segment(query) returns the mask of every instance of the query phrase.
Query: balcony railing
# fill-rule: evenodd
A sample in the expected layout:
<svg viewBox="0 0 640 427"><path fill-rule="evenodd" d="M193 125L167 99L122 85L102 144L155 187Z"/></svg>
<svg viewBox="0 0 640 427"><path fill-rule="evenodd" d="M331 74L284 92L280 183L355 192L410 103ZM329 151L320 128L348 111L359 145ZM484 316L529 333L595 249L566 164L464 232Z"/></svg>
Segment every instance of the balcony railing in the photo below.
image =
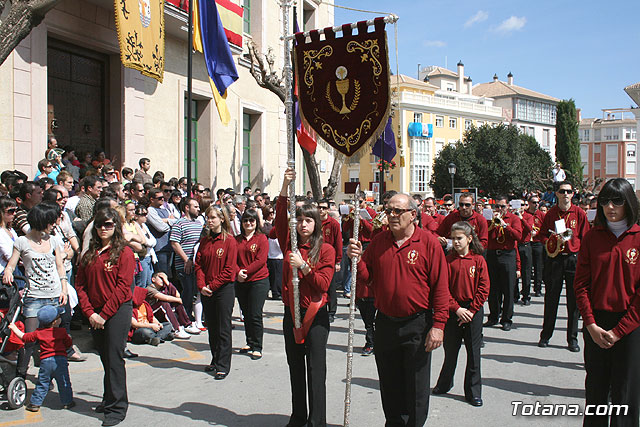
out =
<svg viewBox="0 0 640 427"><path fill-rule="evenodd" d="M502 107L497 107L465 101L444 98L412 92L405 91L401 93L400 100L401 103L408 103L418 105L422 105L426 107L433 107L449 109L459 111L484 114L489 115L496 116L496 118L502 118Z"/></svg>

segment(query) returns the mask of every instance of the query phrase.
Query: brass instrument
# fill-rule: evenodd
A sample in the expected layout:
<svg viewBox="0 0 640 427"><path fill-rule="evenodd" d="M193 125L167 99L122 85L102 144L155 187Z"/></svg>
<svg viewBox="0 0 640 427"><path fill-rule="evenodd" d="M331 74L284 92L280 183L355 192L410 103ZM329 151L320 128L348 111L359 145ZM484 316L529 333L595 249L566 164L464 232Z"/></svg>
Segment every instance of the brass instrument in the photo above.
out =
<svg viewBox="0 0 640 427"><path fill-rule="evenodd" d="M497 234L496 241L501 244L505 242L505 238L502 216L502 215L498 213L492 220L489 229L490 232L493 229L497 229Z"/></svg>
<svg viewBox="0 0 640 427"><path fill-rule="evenodd" d="M375 218L373 218L371 222L374 230L377 229L381 228L385 223L387 219L387 216L383 209L382 211L378 212Z"/></svg>
<svg viewBox="0 0 640 427"><path fill-rule="evenodd" d="M566 244L572 237L573 233L572 229L567 229L561 233L552 233L545 245L545 249L548 256L552 258L556 257L559 253L563 252Z"/></svg>

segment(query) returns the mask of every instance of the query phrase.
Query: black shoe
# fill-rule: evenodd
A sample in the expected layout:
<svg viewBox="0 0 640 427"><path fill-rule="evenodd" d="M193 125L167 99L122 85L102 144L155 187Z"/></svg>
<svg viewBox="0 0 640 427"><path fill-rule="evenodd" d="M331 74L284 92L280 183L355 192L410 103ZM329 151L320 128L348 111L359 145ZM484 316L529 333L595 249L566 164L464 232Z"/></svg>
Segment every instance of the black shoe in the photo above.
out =
<svg viewBox="0 0 640 427"><path fill-rule="evenodd" d="M30 403L28 403L25 407L26 410L32 412L39 412L40 408L40 406L38 405L34 405Z"/></svg>
<svg viewBox="0 0 640 427"><path fill-rule="evenodd" d="M335 316L331 314L330 313L328 317L329 319L329 323L334 323L335 319Z"/></svg>
<svg viewBox="0 0 640 427"><path fill-rule="evenodd" d="M127 348L125 348L123 357L126 358L134 358L138 357L138 354L132 352Z"/></svg>
<svg viewBox="0 0 640 427"><path fill-rule="evenodd" d="M76 402L75 401L71 401L71 402L67 404L62 406L62 409L70 409L76 406Z"/></svg>
<svg viewBox="0 0 640 427"><path fill-rule="evenodd" d="M568 350L571 352L575 352L573 353L580 352L580 348L578 344L577 343L573 343L568 345Z"/></svg>
<svg viewBox="0 0 640 427"><path fill-rule="evenodd" d="M238 352L240 354L246 354L253 350L249 347L251 346L245 346L241 348L240 348Z"/></svg>
<svg viewBox="0 0 640 427"><path fill-rule="evenodd" d="M373 346L368 346L370 345L366 346L365 346L362 351L362 356L368 356L374 353L374 351Z"/></svg>
<svg viewBox="0 0 640 427"><path fill-rule="evenodd" d="M476 407L480 407L483 406L483 402L481 398L472 398L470 399L466 399L468 403L472 406Z"/></svg>
<svg viewBox="0 0 640 427"><path fill-rule="evenodd" d="M213 365L207 365L204 369L205 372L212 372L216 370L215 366Z"/></svg>
<svg viewBox="0 0 640 427"><path fill-rule="evenodd" d="M105 404L100 403L94 408L94 412L99 413L104 413L105 410L104 405Z"/></svg>
<svg viewBox="0 0 640 427"><path fill-rule="evenodd" d="M228 373L222 372L218 372L214 375L214 379L217 380L224 380L228 375Z"/></svg>
<svg viewBox="0 0 640 427"><path fill-rule="evenodd" d="M542 293L540 291L536 291L538 292L535 292L533 296L536 297L542 297Z"/></svg>
<svg viewBox="0 0 640 427"><path fill-rule="evenodd" d="M253 360L258 360L262 358L262 353L259 351L254 351L250 353L250 358Z"/></svg>
<svg viewBox="0 0 640 427"><path fill-rule="evenodd" d="M489 320L483 324L483 327L492 327L498 324L498 322L497 321Z"/></svg>
<svg viewBox="0 0 640 427"><path fill-rule="evenodd" d="M173 341L175 339L175 335L173 332L169 334L164 338L164 341Z"/></svg>
<svg viewBox="0 0 640 427"><path fill-rule="evenodd" d="M122 420L111 418L107 419L105 419L102 424L102 426L114 426L119 424L124 420Z"/></svg>
<svg viewBox="0 0 640 427"><path fill-rule="evenodd" d="M540 339L538 343L538 347L545 348L549 346L549 341L544 339Z"/></svg>
<svg viewBox="0 0 640 427"><path fill-rule="evenodd" d="M526 306L530 306L531 302L530 303L530 299L525 299L527 300L523 300L523 305Z"/></svg>
<svg viewBox="0 0 640 427"><path fill-rule="evenodd" d="M512 328L512 323L506 323L502 325L502 330L505 331L510 331Z"/></svg>
<svg viewBox="0 0 640 427"><path fill-rule="evenodd" d="M441 389L439 386L435 386L432 390L432 394L435 395L442 395L448 393L448 390Z"/></svg>

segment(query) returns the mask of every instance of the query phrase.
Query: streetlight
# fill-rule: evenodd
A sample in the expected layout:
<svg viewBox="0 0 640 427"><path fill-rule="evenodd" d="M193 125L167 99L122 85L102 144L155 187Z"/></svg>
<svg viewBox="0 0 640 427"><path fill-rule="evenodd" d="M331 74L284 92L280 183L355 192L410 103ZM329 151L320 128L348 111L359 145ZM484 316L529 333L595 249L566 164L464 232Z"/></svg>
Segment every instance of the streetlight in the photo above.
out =
<svg viewBox="0 0 640 427"><path fill-rule="evenodd" d="M454 193L454 177L456 173L456 165L452 162L448 164L448 170L451 177L451 187L452 191L451 194L452 198L455 198Z"/></svg>

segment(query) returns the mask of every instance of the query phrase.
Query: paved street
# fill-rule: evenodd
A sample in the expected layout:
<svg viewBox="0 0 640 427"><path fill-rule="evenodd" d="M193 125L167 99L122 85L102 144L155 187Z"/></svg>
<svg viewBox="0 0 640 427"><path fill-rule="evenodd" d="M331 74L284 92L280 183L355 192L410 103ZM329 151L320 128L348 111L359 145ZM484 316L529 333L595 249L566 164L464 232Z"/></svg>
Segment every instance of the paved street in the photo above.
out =
<svg viewBox="0 0 640 427"><path fill-rule="evenodd" d="M213 425L228 426L285 426L290 412L288 374L281 329L282 303L268 300L265 309L265 344L263 360L253 361L246 355L233 354L232 371L225 381L216 381L202 370L210 360L206 332L187 341L175 341L163 344L156 348L148 346L130 346L140 357L127 362L128 385L130 405L125 425L147 426L163 424L169 426ZM534 298L530 307L517 307L513 330L505 332L497 328L486 329L482 363L484 408L473 408L463 400L462 381L466 357L463 348L459 360L454 390L447 396L432 396L428 424L438 426L460 426L461 419L478 425L539 425L549 419L512 417L512 401L521 400L527 403L583 403L584 389L584 371L582 365L582 353L570 353L565 347L566 310L563 297L560 309L558 327L549 348L541 349L536 346L542 319L542 298ZM40 413L32 414L21 409L16 411L0 410L0 426L35 424L50 426L99 426L103 418L91 410L100 400L102 375L98 355L91 353L87 362L70 365L71 375L77 407L70 411L61 410L56 390L49 394ZM332 324L327 351L328 363L327 385L328 395L327 417L330 425L341 425L343 418L344 385L348 323L347 299L341 299L336 322ZM363 357L356 353L354 357L354 376L352 393L351 426L382 426L384 421L378 388L374 357ZM244 345L244 331L235 311L233 341L236 349ZM441 347L433 356L431 384L435 384L444 357ZM582 425L579 417L553 418L553 425L568 426ZM364 341L362 321L356 318L357 334L355 341L358 353ZM86 333L76 341L86 343ZM32 368L29 373L36 374L37 370Z"/></svg>

